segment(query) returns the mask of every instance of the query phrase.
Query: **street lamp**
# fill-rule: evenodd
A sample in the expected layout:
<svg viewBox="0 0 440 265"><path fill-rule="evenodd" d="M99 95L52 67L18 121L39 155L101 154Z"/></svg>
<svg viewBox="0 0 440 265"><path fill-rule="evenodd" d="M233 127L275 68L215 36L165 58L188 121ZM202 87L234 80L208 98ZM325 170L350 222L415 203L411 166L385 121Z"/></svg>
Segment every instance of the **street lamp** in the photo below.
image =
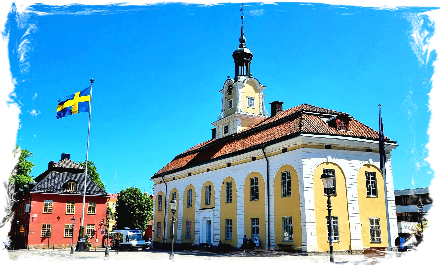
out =
<svg viewBox="0 0 440 265"><path fill-rule="evenodd" d="M422 199L420 199L417 205L419 216L420 223L421 227L421 234L423 231L423 206L424 206L421 200Z"/></svg>
<svg viewBox="0 0 440 265"><path fill-rule="evenodd" d="M107 234L107 242L105 250L105 257L108 257L109 255L109 251L108 247L109 243L109 223L110 215L110 211L108 208L106 214L106 218Z"/></svg>
<svg viewBox="0 0 440 265"><path fill-rule="evenodd" d="M327 222L328 232L328 236L330 255L330 262L334 262L333 246L332 241L333 241L332 234L331 205L331 201L330 196L335 193L334 192L335 187L334 182L335 179L334 170L324 169L322 174L321 177L324 187L324 193L328 196L327 203L328 217Z"/></svg>
<svg viewBox="0 0 440 265"><path fill-rule="evenodd" d="M175 218L174 216L176 211L177 205L177 201L174 199L170 201L170 206L172 214L173 214L172 219L172 234L171 232L172 239L172 245L170 257L171 260L174 260L174 249L173 251L174 243L174 230Z"/></svg>
<svg viewBox="0 0 440 265"><path fill-rule="evenodd" d="M71 245L71 249L70 254L73 254L74 253L73 242L74 226L75 219L74 215L71 219L72 223L72 234Z"/></svg>

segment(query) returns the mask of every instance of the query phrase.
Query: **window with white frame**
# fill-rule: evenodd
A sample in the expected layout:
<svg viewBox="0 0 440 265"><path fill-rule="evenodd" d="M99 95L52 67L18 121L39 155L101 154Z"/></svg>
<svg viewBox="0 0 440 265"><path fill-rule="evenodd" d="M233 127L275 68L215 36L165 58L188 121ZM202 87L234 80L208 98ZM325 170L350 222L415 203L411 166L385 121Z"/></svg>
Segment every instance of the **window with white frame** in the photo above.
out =
<svg viewBox="0 0 440 265"><path fill-rule="evenodd" d="M259 240L259 218L251 218L251 240L254 240L256 236Z"/></svg>
<svg viewBox="0 0 440 265"><path fill-rule="evenodd" d="M191 237L191 227L192 223L191 220L186 220L186 229L185 238L190 239Z"/></svg>
<svg viewBox="0 0 440 265"><path fill-rule="evenodd" d="M293 241L293 231L292 220L292 216L287 216L289 217L282 217L283 233L283 241Z"/></svg>
<svg viewBox="0 0 440 265"><path fill-rule="evenodd" d="M51 235L51 224L42 224L41 235L41 237L50 237Z"/></svg>
<svg viewBox="0 0 440 265"><path fill-rule="evenodd" d="M73 201L67 201L66 206L66 214L74 214L75 212L75 202Z"/></svg>
<svg viewBox="0 0 440 265"><path fill-rule="evenodd" d="M88 208L87 213L90 214L96 214L96 202L88 202Z"/></svg>
<svg viewBox="0 0 440 265"><path fill-rule="evenodd" d="M43 214L44 213L52 213L53 207L53 200L44 200Z"/></svg>
<svg viewBox="0 0 440 265"><path fill-rule="evenodd" d="M88 238L92 238L94 234L95 225L93 224L87 224L86 229L86 235L90 237Z"/></svg>
<svg viewBox="0 0 440 265"><path fill-rule="evenodd" d="M73 225L71 224L65 224L64 233L64 237L72 237L73 235Z"/></svg>
<svg viewBox="0 0 440 265"><path fill-rule="evenodd" d="M232 182L226 182L226 203L232 203Z"/></svg>
<svg viewBox="0 0 440 265"><path fill-rule="evenodd" d="M191 208L192 206L192 189L188 189L187 194L187 208Z"/></svg>
<svg viewBox="0 0 440 265"><path fill-rule="evenodd" d="M338 242L340 240L339 237L339 232L338 217L332 216L331 216L332 234L333 243L334 242ZM327 235L329 235L329 227L328 216L326 217L327 221Z"/></svg>
<svg viewBox="0 0 440 265"><path fill-rule="evenodd" d="M376 243L380 243L381 241L381 237L380 222L380 218L369 218L370 236L370 242Z"/></svg>
<svg viewBox="0 0 440 265"><path fill-rule="evenodd" d="M205 205L210 205L211 203L211 185L207 185L206 187L205 185Z"/></svg>
<svg viewBox="0 0 440 265"><path fill-rule="evenodd" d="M377 187L376 172L365 172L366 178L366 182L367 196L370 197L377 197Z"/></svg>
<svg viewBox="0 0 440 265"><path fill-rule="evenodd" d="M254 178L250 178L250 200L252 201L257 200L259 199L258 182L258 177L252 177Z"/></svg>
<svg viewBox="0 0 440 265"><path fill-rule="evenodd" d="M255 98L253 97L247 97L247 103L249 108L254 108L255 106Z"/></svg>
<svg viewBox="0 0 440 265"><path fill-rule="evenodd" d="M162 211L162 195L158 195L158 211Z"/></svg>
<svg viewBox="0 0 440 265"><path fill-rule="evenodd" d="M291 195L291 180L290 171L284 171L286 172L282 172L281 175L282 197L290 197Z"/></svg>
<svg viewBox="0 0 440 265"><path fill-rule="evenodd" d="M225 240L232 240L232 219L225 219Z"/></svg>
<svg viewBox="0 0 440 265"><path fill-rule="evenodd" d="M161 237L161 222L157 222L157 230L156 228L157 232L156 237L159 238Z"/></svg>
<svg viewBox="0 0 440 265"><path fill-rule="evenodd" d="M227 100L228 110L232 109L233 105L233 103L232 99L229 99Z"/></svg>

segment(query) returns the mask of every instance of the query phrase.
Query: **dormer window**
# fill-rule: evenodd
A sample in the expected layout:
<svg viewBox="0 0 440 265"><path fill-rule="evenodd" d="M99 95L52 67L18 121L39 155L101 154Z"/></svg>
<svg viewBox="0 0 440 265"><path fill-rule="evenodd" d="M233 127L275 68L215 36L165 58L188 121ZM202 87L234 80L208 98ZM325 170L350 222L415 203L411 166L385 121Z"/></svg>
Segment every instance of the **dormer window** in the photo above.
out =
<svg viewBox="0 0 440 265"><path fill-rule="evenodd" d="M345 121L341 119L337 119L336 122L337 130L345 130L346 132L347 128L347 125Z"/></svg>
<svg viewBox="0 0 440 265"><path fill-rule="evenodd" d="M335 117L328 120L327 122L329 126L334 128L338 130L339 131L349 131L349 122L350 118L346 115L339 115Z"/></svg>
<svg viewBox="0 0 440 265"><path fill-rule="evenodd" d="M67 181L69 182L65 183L64 188L67 191L72 192L76 192L77 190L77 183L74 181Z"/></svg>

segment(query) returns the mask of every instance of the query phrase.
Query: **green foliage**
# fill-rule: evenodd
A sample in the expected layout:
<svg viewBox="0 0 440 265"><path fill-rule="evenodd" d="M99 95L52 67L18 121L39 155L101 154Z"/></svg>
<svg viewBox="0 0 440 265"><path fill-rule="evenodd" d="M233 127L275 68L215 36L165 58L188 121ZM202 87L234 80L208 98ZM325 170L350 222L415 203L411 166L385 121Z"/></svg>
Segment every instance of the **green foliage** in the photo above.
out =
<svg viewBox="0 0 440 265"><path fill-rule="evenodd" d="M3 150L0 156L0 215L4 215L5 213L9 212L12 202L24 194L18 190L25 185L33 180L30 174L34 165L34 164L26 159L33 156L32 153L25 149L22 150L18 145L14 145Z"/></svg>
<svg viewBox="0 0 440 265"><path fill-rule="evenodd" d="M124 227L128 227L131 229L137 229L146 230L148 223L153 217L153 201L149 195L142 193L139 188L130 187L125 190L122 190L119 194L117 198L116 207L116 216L117 220L116 225L117 229L124 229Z"/></svg>
<svg viewBox="0 0 440 265"><path fill-rule="evenodd" d="M434 228L434 222L430 221L432 220L428 220L423 222L423 233L428 240L438 242L440 239L440 231ZM417 235L418 231L421 231L420 226L420 222L414 229L414 234Z"/></svg>
<svg viewBox="0 0 440 265"><path fill-rule="evenodd" d="M97 167L94 163L94 162L89 160L87 166L87 173L96 184L105 191L105 185L101 180L98 172L97 171ZM84 167L86 166L85 160L84 162L79 161L78 163Z"/></svg>

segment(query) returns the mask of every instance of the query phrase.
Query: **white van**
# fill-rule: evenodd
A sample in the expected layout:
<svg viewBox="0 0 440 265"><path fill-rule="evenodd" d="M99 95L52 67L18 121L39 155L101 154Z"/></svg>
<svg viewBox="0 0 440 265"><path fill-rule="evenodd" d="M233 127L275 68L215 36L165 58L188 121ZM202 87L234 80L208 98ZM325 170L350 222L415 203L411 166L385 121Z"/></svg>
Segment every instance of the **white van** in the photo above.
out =
<svg viewBox="0 0 440 265"><path fill-rule="evenodd" d="M113 238L112 243L112 249L140 249L144 250L147 248L147 244L143 238L141 230L134 230L129 229L125 230L115 230L110 233L112 238Z"/></svg>

